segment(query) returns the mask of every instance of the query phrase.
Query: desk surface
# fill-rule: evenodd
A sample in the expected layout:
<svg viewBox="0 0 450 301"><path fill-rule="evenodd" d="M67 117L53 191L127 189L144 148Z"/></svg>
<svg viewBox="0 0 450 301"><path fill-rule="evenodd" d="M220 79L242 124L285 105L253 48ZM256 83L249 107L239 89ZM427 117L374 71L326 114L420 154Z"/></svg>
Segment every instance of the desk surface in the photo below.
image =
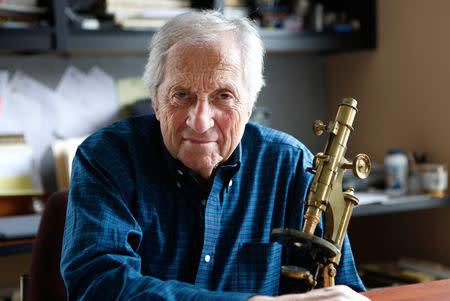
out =
<svg viewBox="0 0 450 301"><path fill-rule="evenodd" d="M386 214L409 211L436 208L450 205L450 197L447 197L441 198L415 199L410 201L405 197L402 201L396 202L378 203L366 205L356 206L353 208L353 212L352 216L366 216L373 215Z"/></svg>
<svg viewBox="0 0 450 301"><path fill-rule="evenodd" d="M362 294L374 301L430 301L434 300L439 301L450 301L450 278L445 280L442 280L410 285L406 285L388 288L369 291Z"/></svg>

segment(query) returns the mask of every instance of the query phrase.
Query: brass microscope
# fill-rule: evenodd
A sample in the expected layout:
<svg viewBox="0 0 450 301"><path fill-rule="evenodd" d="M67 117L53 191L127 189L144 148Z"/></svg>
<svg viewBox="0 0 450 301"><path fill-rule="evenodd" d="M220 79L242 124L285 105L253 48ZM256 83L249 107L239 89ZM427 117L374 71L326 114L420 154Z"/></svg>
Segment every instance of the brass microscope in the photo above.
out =
<svg viewBox="0 0 450 301"><path fill-rule="evenodd" d="M294 252L306 252L314 264L313 271L297 266L281 266L281 274L291 278L304 280L309 288L334 286L334 279L336 275L336 270L341 258L341 250L353 208L359 201L351 187L343 192L342 181L344 173L347 169L352 169L355 176L361 179L366 178L370 172L370 158L364 154L357 155L352 162L347 161L344 157L349 136L353 129L352 125L357 111L357 100L345 97L339 107L335 120L326 125L320 120L314 121L313 130L316 135L320 135L326 130L329 135L324 151L317 154L314 158L312 167L306 170L315 175L310 187L306 203L306 212L304 216L304 223L301 231L295 229L275 228L271 233L271 240L284 244ZM323 231L323 238L314 235L317 224L321 221L324 212Z"/></svg>

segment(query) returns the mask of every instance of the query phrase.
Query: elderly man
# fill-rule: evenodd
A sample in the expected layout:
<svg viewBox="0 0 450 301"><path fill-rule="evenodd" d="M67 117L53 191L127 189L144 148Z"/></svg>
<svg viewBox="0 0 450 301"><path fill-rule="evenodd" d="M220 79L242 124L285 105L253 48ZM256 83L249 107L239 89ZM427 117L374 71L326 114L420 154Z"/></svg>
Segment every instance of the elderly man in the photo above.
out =
<svg viewBox="0 0 450 301"><path fill-rule="evenodd" d="M229 20L216 12L206 11L181 15L166 24L153 38L144 80L149 89L156 115L130 118L116 123L93 134L79 147L74 162L62 256L61 271L67 287L69 300L185 300L263 300L289 291L290 281L280 277L280 265L289 261L281 245L269 242L271 229L278 227L301 227L303 207L301 202L313 177L304 171L311 165L312 155L300 142L289 135L248 122L259 91L263 84L262 74L264 50L256 30L249 21L241 19ZM279 296L280 300L315 300L319 298L340 297L344 300L368 300L349 288L360 291L364 288L356 272L350 246L347 239L343 247L343 255L336 282L347 285L300 294Z"/></svg>

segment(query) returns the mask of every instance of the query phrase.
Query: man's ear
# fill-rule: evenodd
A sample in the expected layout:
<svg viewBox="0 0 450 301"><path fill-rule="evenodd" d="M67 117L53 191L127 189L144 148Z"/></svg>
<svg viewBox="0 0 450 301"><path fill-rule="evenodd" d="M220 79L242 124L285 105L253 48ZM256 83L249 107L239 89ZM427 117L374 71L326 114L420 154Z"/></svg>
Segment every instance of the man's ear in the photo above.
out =
<svg viewBox="0 0 450 301"><path fill-rule="evenodd" d="M158 106L154 100L152 100L151 103L156 115L157 120L159 120L159 110Z"/></svg>

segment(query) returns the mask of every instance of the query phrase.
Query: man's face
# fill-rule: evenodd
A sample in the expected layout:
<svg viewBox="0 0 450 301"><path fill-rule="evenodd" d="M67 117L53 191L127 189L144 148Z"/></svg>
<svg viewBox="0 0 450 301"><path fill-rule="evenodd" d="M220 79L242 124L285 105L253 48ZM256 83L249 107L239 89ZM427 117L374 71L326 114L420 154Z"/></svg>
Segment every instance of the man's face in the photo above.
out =
<svg viewBox="0 0 450 301"><path fill-rule="evenodd" d="M241 54L233 38L227 35L217 41L198 47L194 46L178 47L171 50L166 58L166 67L163 79L157 90L158 104L153 103L157 118L160 122L164 142L170 154L175 158L179 160L196 174L204 179L209 179L213 170L218 164L227 160L241 140L245 126L249 119L251 112L249 96L242 71Z"/></svg>

